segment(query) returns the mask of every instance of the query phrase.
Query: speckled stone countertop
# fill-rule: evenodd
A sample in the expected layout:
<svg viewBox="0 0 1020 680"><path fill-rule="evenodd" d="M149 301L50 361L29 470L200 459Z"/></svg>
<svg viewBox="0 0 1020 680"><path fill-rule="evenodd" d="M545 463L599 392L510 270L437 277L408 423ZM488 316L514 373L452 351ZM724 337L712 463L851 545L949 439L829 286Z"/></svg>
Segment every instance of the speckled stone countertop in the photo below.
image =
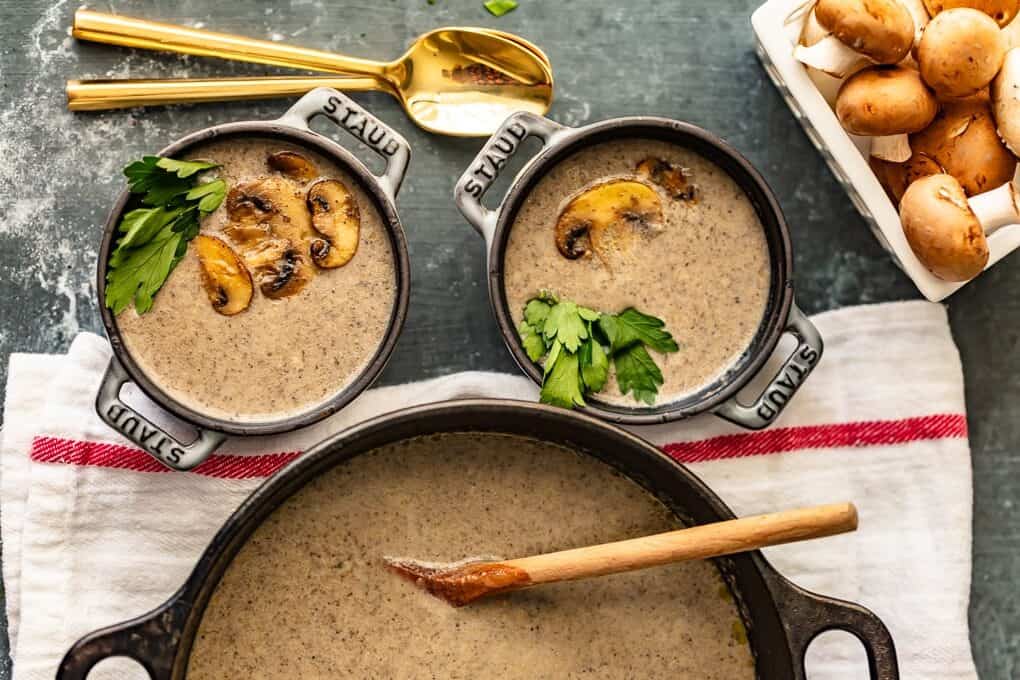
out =
<svg viewBox="0 0 1020 680"><path fill-rule="evenodd" d="M685 119L718 132L752 160L771 183L791 223L795 248L798 302L808 313L854 304L918 297L915 289L878 245L766 77L754 55L749 16L760 0L546 2L521 0L521 8L498 20L486 13L479 0L380 0L370 3L311 0L107 1L97 8L378 58L396 57L414 36L440 25L489 25L517 32L543 46L555 66L557 89L551 116L571 126L618 115L645 113ZM274 117L286 107L284 102L222 104L94 114L69 114L64 106L65 78L255 75L272 69L75 43L67 34L77 1L0 0L0 206L0 382L6 379L6 355L15 351L62 352L78 330L101 331L93 283L99 228L121 184L120 169L127 161L200 127L225 121ZM1018 255L1013 255L952 298L948 305L965 372L974 468L974 565L971 610L972 637L978 670L985 680L1012 680L1020 676L1020 373L1020 309ZM410 243L414 284L409 321L382 381L391 384L468 369L516 370L487 308L482 243L462 219L450 199L453 180L477 150L479 141L431 137L413 126L388 96L371 94L358 99L410 139L416 153L398 203Z"/></svg>

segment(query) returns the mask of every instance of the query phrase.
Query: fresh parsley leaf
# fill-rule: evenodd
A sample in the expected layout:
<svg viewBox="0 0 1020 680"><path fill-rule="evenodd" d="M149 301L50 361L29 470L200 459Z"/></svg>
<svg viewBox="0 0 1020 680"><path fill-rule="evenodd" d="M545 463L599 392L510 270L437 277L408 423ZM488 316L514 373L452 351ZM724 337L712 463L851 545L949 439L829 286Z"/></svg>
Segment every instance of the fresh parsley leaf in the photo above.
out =
<svg viewBox="0 0 1020 680"><path fill-rule="evenodd" d="M662 353L676 352L679 348L671 334L664 330L664 322L656 317L644 314L633 308L629 308L617 315L601 315L598 321L601 330L609 340L611 347L614 352L625 349L637 343L643 343L652 349Z"/></svg>
<svg viewBox="0 0 1020 680"><path fill-rule="evenodd" d="M538 363L545 354L547 350L543 336L538 332L531 325L526 322L522 322L518 328L518 332L523 348L531 361Z"/></svg>
<svg viewBox="0 0 1020 680"><path fill-rule="evenodd" d="M199 200L198 207L203 214L208 214L216 210L222 202L226 195L226 183L221 178L213 181L196 186L186 193L185 198L190 201Z"/></svg>
<svg viewBox="0 0 1020 680"><path fill-rule="evenodd" d="M141 160L133 162L126 166L123 172L128 179L129 188L132 193L145 193L162 174L157 167L157 163L161 159L157 156L145 156Z"/></svg>
<svg viewBox="0 0 1020 680"><path fill-rule="evenodd" d="M650 405L654 404L659 388L663 383L663 377L661 371L652 359L644 345L639 343L631 346L613 355L613 360L616 370L616 377L620 390L624 395L632 391L635 398Z"/></svg>
<svg viewBox="0 0 1020 680"><path fill-rule="evenodd" d="M220 166L216 163L203 161L185 161L168 158L159 158L156 164L156 166L183 179L190 177L200 171L211 169Z"/></svg>
<svg viewBox="0 0 1020 680"><path fill-rule="evenodd" d="M550 310L542 331L548 340L559 340L568 351L575 352L579 349L582 341L588 337L587 325L579 313L578 306L570 301L561 301L554 305Z"/></svg>
<svg viewBox="0 0 1020 680"><path fill-rule="evenodd" d="M527 303L524 312L524 320L535 329L542 329L552 307L550 303L538 298L534 298Z"/></svg>
<svg viewBox="0 0 1020 680"><path fill-rule="evenodd" d="M578 354L565 351L559 351L551 367L547 372L540 394L540 400L544 403L551 404L567 408L585 405L578 363Z"/></svg>
<svg viewBox="0 0 1020 680"><path fill-rule="evenodd" d="M165 226L179 217L180 210L166 210L159 208L139 208L125 214L118 228L124 235L118 240L118 252L149 241Z"/></svg>
<svg viewBox="0 0 1020 680"><path fill-rule="evenodd" d="M112 257L107 273L107 285L105 291L105 303L116 315L127 308L133 301L137 312L142 315L151 308L153 298L178 260L177 251L182 238L168 223L151 240L137 248L118 252L122 253L115 263Z"/></svg>
<svg viewBox="0 0 1020 680"><path fill-rule="evenodd" d="M653 405L663 382L662 372L649 353L649 348L663 353L678 351L678 346L659 319L630 308L617 315L603 314L568 300L558 300L552 293L544 292L525 304L524 317L518 328L522 344L530 359L537 363L545 356L541 401L565 407L584 405L584 395L601 391L608 381L610 362L615 365L618 385L624 394L631 393L635 399Z"/></svg>
<svg viewBox="0 0 1020 680"><path fill-rule="evenodd" d="M500 17L511 11L512 11L518 7L518 2L515 0L488 0L482 4L491 14L497 17Z"/></svg>
<svg viewBox="0 0 1020 680"><path fill-rule="evenodd" d="M117 315L133 303L137 312L141 315L151 309L153 298L173 269L185 255L188 243L199 233L201 216L211 213L222 203L227 191L226 181L220 179L196 185L198 172L216 167L215 163L203 161L183 161L155 156L146 156L123 169L131 192L141 196L141 204L151 207L136 208L125 213L117 227L121 235L108 261L105 303Z"/></svg>
<svg viewBox="0 0 1020 680"><path fill-rule="evenodd" d="M585 386L589 392L597 392L603 389L608 378L609 364L609 357L600 343L591 337L582 345L579 356L581 375Z"/></svg>
<svg viewBox="0 0 1020 680"><path fill-rule="evenodd" d="M548 376L563 350L562 342L555 341L550 348L549 352L544 365L544 379L548 377Z"/></svg>

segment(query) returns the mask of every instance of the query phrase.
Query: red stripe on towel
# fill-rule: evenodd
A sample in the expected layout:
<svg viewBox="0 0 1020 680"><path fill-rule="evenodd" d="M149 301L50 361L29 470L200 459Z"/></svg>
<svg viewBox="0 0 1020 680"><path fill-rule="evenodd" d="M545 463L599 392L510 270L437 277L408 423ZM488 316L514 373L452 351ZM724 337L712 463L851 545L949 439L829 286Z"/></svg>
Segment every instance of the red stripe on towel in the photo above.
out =
<svg viewBox="0 0 1020 680"><path fill-rule="evenodd" d="M961 414L940 414L889 421L869 421L824 425L800 426L721 436L703 440L665 444L662 448L673 459L685 463L774 454L799 450L830 448L886 446L921 441L962 438L968 436L966 417ZM167 468L140 449L107 443L82 441L51 437L36 437L29 455L34 462L110 468L146 472L171 472ZM213 454L190 473L225 479L247 479L268 477L298 457L301 452L284 452L250 456Z"/></svg>
<svg viewBox="0 0 1020 680"><path fill-rule="evenodd" d="M938 414L890 421L866 421L826 425L798 426L721 436L703 440L668 444L662 447L668 455L679 462L689 463L772 454L807 449L884 446L920 441L959 438L966 438L968 433L966 417L961 414Z"/></svg>
<svg viewBox="0 0 1020 680"><path fill-rule="evenodd" d="M34 462L61 464L129 470L143 472L172 472L144 451L133 447L97 442L91 442L51 437L36 437L33 441L30 457ZM262 455L244 456L214 454L189 472L211 477L230 479L247 479L268 477L298 457L301 452L283 452Z"/></svg>

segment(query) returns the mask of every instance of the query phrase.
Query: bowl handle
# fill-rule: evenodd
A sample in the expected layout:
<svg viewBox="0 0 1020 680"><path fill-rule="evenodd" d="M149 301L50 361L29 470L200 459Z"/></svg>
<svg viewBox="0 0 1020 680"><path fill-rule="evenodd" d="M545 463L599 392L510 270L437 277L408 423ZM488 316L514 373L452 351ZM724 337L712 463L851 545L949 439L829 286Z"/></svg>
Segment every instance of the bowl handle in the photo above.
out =
<svg viewBox="0 0 1020 680"><path fill-rule="evenodd" d="M813 593L797 586L772 570L767 578L779 609L793 656L799 672L798 678L806 677L805 658L808 647L817 636L826 631L839 630L852 634L862 643L867 656L871 680L898 680L900 676L894 641L887 627L873 612L857 604Z"/></svg>
<svg viewBox="0 0 1020 680"><path fill-rule="evenodd" d="M516 153L525 139L532 135L542 140L544 149L570 129L542 116L523 111L512 114L490 138L457 182L454 192L454 200L460 212L485 240L487 245L491 246L497 220L502 204L495 210L490 210L482 204L481 199L501 172L508 159Z"/></svg>
<svg viewBox="0 0 1020 680"><path fill-rule="evenodd" d="M384 172L377 177L384 191L390 199L394 201L405 176L411 153L409 144L404 137L347 96L331 88L320 87L313 90L300 99L276 122L310 132L309 122L317 116L323 115L384 158L386 165Z"/></svg>
<svg viewBox="0 0 1020 680"><path fill-rule="evenodd" d="M757 430L765 428L775 420L816 366L823 352L824 344L818 330L794 303L791 307L785 331L797 337L798 346L760 395L749 405L740 404L736 394L716 409L715 414L733 423L748 429Z"/></svg>
<svg viewBox="0 0 1020 680"><path fill-rule="evenodd" d="M119 395L124 384L130 379L118 358L112 356L96 396L95 406L98 416L108 425L168 467L180 471L190 470L204 460L227 438L223 433L197 428L198 436L192 443L185 445L140 413L122 401Z"/></svg>
<svg viewBox="0 0 1020 680"><path fill-rule="evenodd" d="M127 657L139 663L146 671L152 680L171 680L173 667L182 630L191 605L181 602L176 594L171 600L154 611L139 618L93 632L76 641L65 655L57 670L55 680L84 680L97 663L109 657Z"/></svg>

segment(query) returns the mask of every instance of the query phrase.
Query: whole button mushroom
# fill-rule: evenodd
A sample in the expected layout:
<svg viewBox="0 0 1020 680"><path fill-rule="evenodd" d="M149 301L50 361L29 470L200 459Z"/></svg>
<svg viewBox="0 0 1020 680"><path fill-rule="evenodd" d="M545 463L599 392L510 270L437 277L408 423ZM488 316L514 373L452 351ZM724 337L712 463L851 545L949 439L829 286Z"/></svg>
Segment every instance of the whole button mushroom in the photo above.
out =
<svg viewBox="0 0 1020 680"><path fill-rule="evenodd" d="M903 60L909 53L914 41L915 25L909 11L898 0L818 0L814 12L817 22L832 35L810 46L797 45L793 56L805 64L841 79L869 61L881 64L895 64Z"/></svg>
<svg viewBox="0 0 1020 680"><path fill-rule="evenodd" d="M873 66L857 73L845 81L838 94L835 109L838 117L844 128L853 134L871 137L871 156L895 162L905 162L912 156L908 135L926 129L938 113L938 104L934 96L914 70L898 66Z"/></svg>
<svg viewBox="0 0 1020 680"><path fill-rule="evenodd" d="M1005 144L1016 155L1020 146L1020 48L1013 48L1007 54L1002 67L992 84L991 91L994 115L999 135Z"/></svg>
<svg viewBox="0 0 1020 680"><path fill-rule="evenodd" d="M967 281L981 272L987 263L989 254L986 238L981 224L970 207L963 189L954 177L944 174L938 174L915 181L906 191L900 205L901 223L909 245L922 264L936 276L947 281Z"/></svg>
<svg viewBox="0 0 1020 680"><path fill-rule="evenodd" d="M923 0L926 10L932 17L944 11L957 8L972 8L983 12L991 17L1002 27L1008 25L1017 14L1020 9L1020 0Z"/></svg>
<svg viewBox="0 0 1020 680"><path fill-rule="evenodd" d="M989 85L1002 66L1006 50L1006 45L998 24L984 12L968 8L957 8L944 11L936 15L925 28L917 49L917 60L921 75L926 83L942 98L960 98L972 95Z"/></svg>
<svg viewBox="0 0 1020 680"><path fill-rule="evenodd" d="M969 197L995 188L1010 180L1014 173L1017 159L1005 146L996 131L996 127L987 95L983 94L967 99L946 103L931 125L921 132L910 136L910 145L915 154L923 155L935 161L945 173L953 175L960 183Z"/></svg>
<svg viewBox="0 0 1020 680"><path fill-rule="evenodd" d="M948 281L963 281L971 279L983 270L988 261L988 246L986 237L1005 225L1020 224L1020 193L1017 174L1012 180L993 190L968 198L959 182L952 175L938 174L915 181L906 191L900 205L901 222L908 242L920 261L937 276Z"/></svg>
<svg viewBox="0 0 1020 680"><path fill-rule="evenodd" d="M890 162L873 157L869 160L871 167L879 181L894 204L898 206L905 192L910 185L921 178L946 172L934 159L921 152L915 151L906 162Z"/></svg>

